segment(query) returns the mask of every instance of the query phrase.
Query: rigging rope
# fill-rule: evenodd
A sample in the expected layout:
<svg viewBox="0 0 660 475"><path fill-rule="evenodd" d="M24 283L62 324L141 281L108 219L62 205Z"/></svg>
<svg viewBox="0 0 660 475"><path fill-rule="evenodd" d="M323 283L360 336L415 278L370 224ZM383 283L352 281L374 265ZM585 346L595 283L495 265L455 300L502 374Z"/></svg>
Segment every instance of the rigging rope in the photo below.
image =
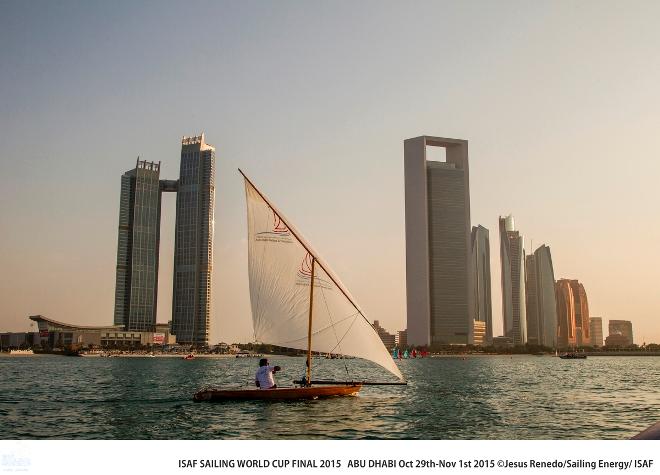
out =
<svg viewBox="0 0 660 475"><path fill-rule="evenodd" d="M323 286L320 286L321 290L321 294L328 314L335 338L337 342L337 346L343 357L343 352L340 344L341 342L338 337L334 323L332 319L332 315L330 311L324 291ZM347 375L347 379L350 379L350 376L348 368L344 358L342 359L345 369ZM352 327L352 322L349 328ZM313 281L312 284L313 286Z"/></svg>

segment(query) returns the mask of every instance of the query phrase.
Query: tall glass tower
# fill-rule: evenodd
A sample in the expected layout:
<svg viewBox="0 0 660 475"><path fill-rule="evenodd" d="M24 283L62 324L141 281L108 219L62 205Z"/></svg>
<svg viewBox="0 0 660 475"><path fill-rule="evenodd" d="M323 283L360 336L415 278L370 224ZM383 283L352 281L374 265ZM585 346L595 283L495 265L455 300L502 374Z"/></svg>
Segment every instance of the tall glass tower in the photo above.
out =
<svg viewBox="0 0 660 475"><path fill-rule="evenodd" d="M408 344L420 346L469 343L472 323L472 304L471 239L468 152L468 142L464 140L423 136L404 140L406 247L406 268ZM428 146L445 148L447 161L426 160Z"/></svg>
<svg viewBox="0 0 660 475"><path fill-rule="evenodd" d="M552 348L557 346L557 314L554 271L550 249L547 245L542 245L534 251L536 276L536 297L538 320L538 326L539 344Z"/></svg>
<svg viewBox="0 0 660 475"><path fill-rule="evenodd" d="M574 348L576 345L576 320L575 301L570 279L559 279L555 284L557 319L557 346L560 348Z"/></svg>
<svg viewBox="0 0 660 475"><path fill-rule="evenodd" d="M176 337L178 343L199 346L208 345L211 299L211 281L213 261L214 204L215 200L215 147L205 143L204 133L198 136L182 138L180 173L177 194L173 289L172 322L172 332Z"/></svg>
<svg viewBox="0 0 660 475"><path fill-rule="evenodd" d="M472 227L472 251L471 261L473 276L472 280L474 297L473 324L472 334L470 340L470 344L483 344L488 345L492 344L493 333L492 330L492 310L489 233L488 229L480 225ZM483 338L479 342L478 334L480 328L483 328Z"/></svg>
<svg viewBox="0 0 660 475"><path fill-rule="evenodd" d="M127 331L152 331L156 322L160 220L160 206L161 200L159 179L160 171L160 163L142 161L138 159L135 169L127 171L121 178L121 186L116 278L114 321L115 325L123 325Z"/></svg>
<svg viewBox="0 0 660 475"><path fill-rule="evenodd" d="M525 282L525 262L524 239L515 228L514 216L510 215L504 218L499 218L501 268L502 297L504 328L504 336L512 338L515 345L524 345L527 341Z"/></svg>
<svg viewBox="0 0 660 475"><path fill-rule="evenodd" d="M557 346L557 317L554 273L550 248L543 244L532 254L526 256L526 266L525 270L526 280L526 298L527 336L529 344L538 344L552 348Z"/></svg>
<svg viewBox="0 0 660 475"><path fill-rule="evenodd" d="M591 343L589 317L589 312L588 301L586 291L582 283L577 280L571 280L570 284L573 292L575 305L575 316L576 338L576 346L589 346Z"/></svg>

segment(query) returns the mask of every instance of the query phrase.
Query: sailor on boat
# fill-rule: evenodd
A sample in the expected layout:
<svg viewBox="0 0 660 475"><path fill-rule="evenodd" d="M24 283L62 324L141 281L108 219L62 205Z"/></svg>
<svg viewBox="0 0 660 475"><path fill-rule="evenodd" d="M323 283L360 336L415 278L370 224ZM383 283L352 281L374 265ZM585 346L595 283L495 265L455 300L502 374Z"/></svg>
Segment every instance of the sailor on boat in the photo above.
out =
<svg viewBox="0 0 660 475"><path fill-rule="evenodd" d="M268 358L261 358L259 364L260 366L256 373L255 378L255 384L258 388L263 389L276 389L277 387L275 383L273 375L277 372L281 370L281 366L272 366L268 364Z"/></svg>

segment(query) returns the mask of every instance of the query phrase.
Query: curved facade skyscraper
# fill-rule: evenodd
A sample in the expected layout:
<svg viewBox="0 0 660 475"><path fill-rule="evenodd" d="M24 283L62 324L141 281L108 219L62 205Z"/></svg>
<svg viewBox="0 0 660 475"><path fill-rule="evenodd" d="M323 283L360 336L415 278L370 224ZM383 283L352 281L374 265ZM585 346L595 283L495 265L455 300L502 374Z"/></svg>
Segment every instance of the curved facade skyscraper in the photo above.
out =
<svg viewBox="0 0 660 475"><path fill-rule="evenodd" d="M515 223L512 214L504 218L499 217L500 245L501 269L502 299L504 331L504 336L512 338L515 345L524 345L527 340L525 281L525 262L524 239L515 228Z"/></svg>
<svg viewBox="0 0 660 475"><path fill-rule="evenodd" d="M535 254L525 255L525 287L526 309L527 343L532 344L540 344L540 328L537 289L536 262Z"/></svg>
<svg viewBox="0 0 660 475"><path fill-rule="evenodd" d="M557 346L557 316L554 273L550 248L542 244L533 254L526 256L526 290L527 306L526 304L528 342L553 348Z"/></svg>
<svg viewBox="0 0 660 475"><path fill-rule="evenodd" d="M557 346L557 316L555 286L555 279L551 253L548 246L542 245L534 252L536 267L537 297L537 301L539 328L538 332L540 340L539 344L552 348Z"/></svg>
<svg viewBox="0 0 660 475"><path fill-rule="evenodd" d="M571 348L576 346L575 302L570 279L561 279L556 282L555 291L556 295L557 323L558 327L557 332L557 346L560 348Z"/></svg>
<svg viewBox="0 0 660 475"><path fill-rule="evenodd" d="M575 303L575 316L576 338L576 346L589 346L591 343L590 334L589 309L587 295L584 286L577 280L570 280Z"/></svg>

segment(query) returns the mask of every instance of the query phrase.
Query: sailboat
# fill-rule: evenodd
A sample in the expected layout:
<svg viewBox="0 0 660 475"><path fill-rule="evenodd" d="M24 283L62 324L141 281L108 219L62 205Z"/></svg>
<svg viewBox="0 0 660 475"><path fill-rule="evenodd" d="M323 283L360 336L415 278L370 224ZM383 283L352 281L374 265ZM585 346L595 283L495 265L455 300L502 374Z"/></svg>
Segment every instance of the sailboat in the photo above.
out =
<svg viewBox="0 0 660 475"><path fill-rule="evenodd" d="M255 341L287 348L307 350L306 376L298 382L298 387L267 389L204 389L194 395L194 401L211 401L237 399L254 400L262 399L277 400L313 399L321 397L355 395L366 385L406 385L403 376L377 333L351 295L326 263L292 224L239 169L244 179L247 205L248 237L248 263L250 295ZM312 352L361 358L374 362L398 378L399 382L343 381L312 380Z"/></svg>

